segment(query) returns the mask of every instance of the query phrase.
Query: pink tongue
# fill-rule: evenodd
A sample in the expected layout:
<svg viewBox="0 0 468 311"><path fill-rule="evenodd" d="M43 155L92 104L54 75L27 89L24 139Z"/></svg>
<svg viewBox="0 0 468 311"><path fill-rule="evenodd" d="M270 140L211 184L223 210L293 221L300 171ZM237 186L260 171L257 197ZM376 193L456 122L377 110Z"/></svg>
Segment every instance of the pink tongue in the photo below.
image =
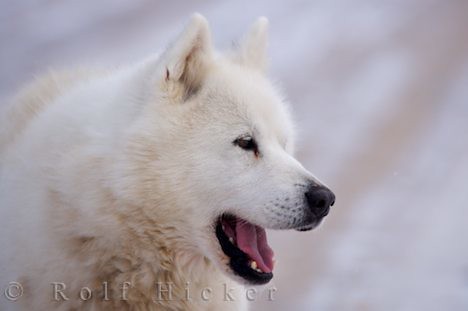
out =
<svg viewBox="0 0 468 311"><path fill-rule="evenodd" d="M267 242L266 233L264 229L258 226L248 223L244 221L237 221L235 231L236 229L236 238L237 246L244 252L249 255L251 259L257 262L258 268L264 272L272 272L274 264L273 263L273 250L269 246Z"/></svg>

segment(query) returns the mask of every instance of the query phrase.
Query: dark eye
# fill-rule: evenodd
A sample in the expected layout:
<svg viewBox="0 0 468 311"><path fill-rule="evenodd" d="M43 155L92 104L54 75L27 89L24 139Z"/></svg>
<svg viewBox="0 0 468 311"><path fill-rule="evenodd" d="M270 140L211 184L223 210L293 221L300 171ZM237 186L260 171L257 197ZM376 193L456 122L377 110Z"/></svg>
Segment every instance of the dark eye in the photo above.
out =
<svg viewBox="0 0 468 311"><path fill-rule="evenodd" d="M248 151L252 151L256 154L254 155L258 155L258 147L256 142L254 138L250 136L243 136L238 138L233 142L233 143L243 149Z"/></svg>

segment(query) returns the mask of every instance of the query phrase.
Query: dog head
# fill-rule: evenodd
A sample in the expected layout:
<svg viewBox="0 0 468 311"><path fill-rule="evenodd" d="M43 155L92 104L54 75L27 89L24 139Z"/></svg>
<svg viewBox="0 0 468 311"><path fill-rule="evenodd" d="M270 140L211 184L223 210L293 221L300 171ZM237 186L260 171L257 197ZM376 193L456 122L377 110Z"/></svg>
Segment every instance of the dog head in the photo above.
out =
<svg viewBox="0 0 468 311"><path fill-rule="evenodd" d="M144 181L148 192L155 193L153 208L161 211L162 205L167 205L166 213L173 214L185 228L184 241L232 277L243 282L254 284L266 283L272 278L273 252L267 243L265 229L294 229L304 231L316 227L327 214L335 199L334 194L293 157L294 135L289 111L286 102L265 75L267 35L267 19L259 18L237 49L218 55L212 48L208 23L201 15L194 15L186 28L179 37L160 57L149 81L152 87L150 110L145 113L144 132L153 147L140 153L153 155L144 164Z"/></svg>

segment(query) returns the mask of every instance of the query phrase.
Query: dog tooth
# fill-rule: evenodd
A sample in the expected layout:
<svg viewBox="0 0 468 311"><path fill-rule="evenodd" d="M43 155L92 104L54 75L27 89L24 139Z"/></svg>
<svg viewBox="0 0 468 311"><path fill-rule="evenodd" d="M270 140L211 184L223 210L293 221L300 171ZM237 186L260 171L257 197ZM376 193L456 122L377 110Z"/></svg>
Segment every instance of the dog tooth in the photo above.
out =
<svg viewBox="0 0 468 311"><path fill-rule="evenodd" d="M229 237L229 241L233 244L234 244L234 239L231 237Z"/></svg>
<svg viewBox="0 0 468 311"><path fill-rule="evenodd" d="M250 266L252 269L256 270L257 269L257 265L256 261L251 261Z"/></svg>
<svg viewBox="0 0 468 311"><path fill-rule="evenodd" d="M258 268L254 270L258 272L260 273L263 273L263 271Z"/></svg>

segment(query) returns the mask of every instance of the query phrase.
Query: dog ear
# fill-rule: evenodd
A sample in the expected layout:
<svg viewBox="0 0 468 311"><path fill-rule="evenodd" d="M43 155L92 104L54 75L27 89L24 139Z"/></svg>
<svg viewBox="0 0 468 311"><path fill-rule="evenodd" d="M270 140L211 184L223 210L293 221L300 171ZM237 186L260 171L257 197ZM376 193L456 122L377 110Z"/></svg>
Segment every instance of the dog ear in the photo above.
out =
<svg viewBox="0 0 468 311"><path fill-rule="evenodd" d="M254 68L263 72L267 69L268 61L267 56L268 34L268 19L265 17L259 17L255 23L251 27L247 34L241 42L240 46L236 52L234 58L238 63L246 65L252 68Z"/></svg>
<svg viewBox="0 0 468 311"><path fill-rule="evenodd" d="M179 36L166 50L161 57L162 61L162 65L161 69L163 88L167 92L169 97L173 99L186 99L198 91L202 83L207 71L209 62L212 56L211 37L208 22L202 15L196 13L191 17L190 21Z"/></svg>

